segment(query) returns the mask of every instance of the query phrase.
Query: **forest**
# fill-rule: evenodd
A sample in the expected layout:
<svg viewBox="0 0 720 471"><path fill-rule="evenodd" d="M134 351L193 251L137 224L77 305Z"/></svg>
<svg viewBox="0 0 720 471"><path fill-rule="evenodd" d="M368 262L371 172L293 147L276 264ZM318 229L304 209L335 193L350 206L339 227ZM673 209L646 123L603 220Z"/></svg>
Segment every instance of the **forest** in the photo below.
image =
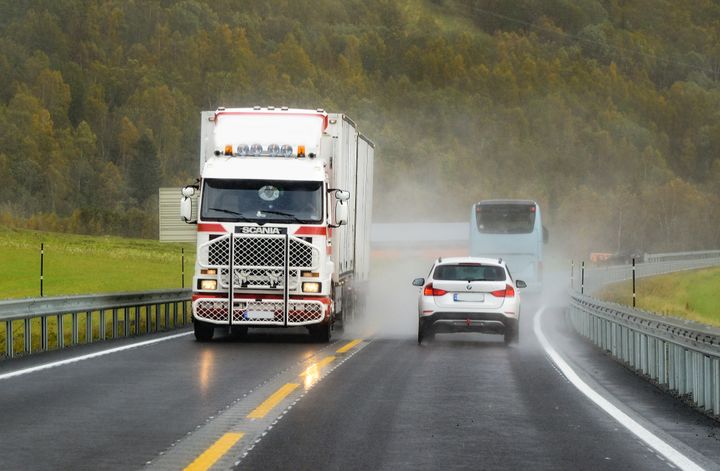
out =
<svg viewBox="0 0 720 471"><path fill-rule="evenodd" d="M324 109L347 113L376 144L375 221L468 221L472 203L486 198L533 198L541 204L550 233L572 253L625 250L652 252L720 247L720 3L712 0L239 0L0 0L0 224L41 230L154 238L157 234L157 187L189 184L197 175L200 111L233 106L269 105Z"/></svg>

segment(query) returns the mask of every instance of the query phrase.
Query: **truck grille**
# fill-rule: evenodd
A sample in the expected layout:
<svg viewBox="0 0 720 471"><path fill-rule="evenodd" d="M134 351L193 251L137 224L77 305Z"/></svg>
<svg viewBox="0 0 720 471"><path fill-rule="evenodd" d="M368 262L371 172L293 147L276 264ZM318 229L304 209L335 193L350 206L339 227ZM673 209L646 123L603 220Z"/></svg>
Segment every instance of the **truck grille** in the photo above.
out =
<svg viewBox="0 0 720 471"><path fill-rule="evenodd" d="M276 301L235 300L233 304L233 316L232 320L234 325L284 325L284 304L282 300ZM296 326L320 323L325 318L325 306L321 301L307 300L289 300L288 305L288 326ZM222 299L199 298L193 304L194 315L197 319L218 324L228 324L228 300ZM266 317L260 318L255 317L250 313L259 313L266 313Z"/></svg>
<svg viewBox="0 0 720 471"><path fill-rule="evenodd" d="M233 239L234 245L233 250L234 254L233 265L237 268L266 268L285 269L285 236L263 236L235 235ZM305 269L312 269L316 267L319 259L319 250L312 245L295 237L289 236L290 263L288 268ZM229 236L224 236L208 242L201 249L207 250L208 266L213 267L229 266L229 248L230 240Z"/></svg>

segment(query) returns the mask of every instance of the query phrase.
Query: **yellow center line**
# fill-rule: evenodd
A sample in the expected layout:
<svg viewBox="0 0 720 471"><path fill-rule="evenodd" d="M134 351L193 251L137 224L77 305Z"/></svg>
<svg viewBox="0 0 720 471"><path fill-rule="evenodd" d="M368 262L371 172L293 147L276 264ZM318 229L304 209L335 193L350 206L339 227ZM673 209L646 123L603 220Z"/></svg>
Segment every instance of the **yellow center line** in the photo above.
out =
<svg viewBox="0 0 720 471"><path fill-rule="evenodd" d="M317 375L320 369L335 360L336 356L328 356L317 362L312 364L304 371L299 375L301 377L311 375Z"/></svg>
<svg viewBox="0 0 720 471"><path fill-rule="evenodd" d="M276 391L246 417L249 418L262 418L294 390L300 385L296 383L287 383Z"/></svg>
<svg viewBox="0 0 720 471"><path fill-rule="evenodd" d="M226 433L204 452L200 455L189 465L183 471L202 471L207 470L211 467L233 446L237 443L244 434L242 433Z"/></svg>
<svg viewBox="0 0 720 471"><path fill-rule="evenodd" d="M338 353L345 353L357 345L363 340L361 339L356 339L351 341L336 351Z"/></svg>

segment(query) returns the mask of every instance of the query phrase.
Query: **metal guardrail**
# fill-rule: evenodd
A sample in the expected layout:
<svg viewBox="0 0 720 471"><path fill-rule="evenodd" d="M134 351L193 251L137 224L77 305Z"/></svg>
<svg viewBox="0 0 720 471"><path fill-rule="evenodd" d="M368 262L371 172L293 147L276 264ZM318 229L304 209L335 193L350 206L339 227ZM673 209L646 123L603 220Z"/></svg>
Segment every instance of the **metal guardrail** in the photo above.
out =
<svg viewBox="0 0 720 471"><path fill-rule="evenodd" d="M608 353L617 360L671 393L679 395L710 415L720 418L720 329L690 321L667 317L626 306L601 301L590 296L571 291L568 315L573 326L577 332ZM648 255L645 260L656 260L636 265L636 277L644 277L720 265L720 251ZM591 294L606 284L631 279L633 266L617 266L587 270L585 274L585 289Z"/></svg>
<svg viewBox="0 0 720 471"><path fill-rule="evenodd" d="M51 343L58 349L73 345L179 328L189 323L191 294L191 289L179 289L128 293L34 298L16 300L0 301L0 326L4 325L4 335L0 335L0 340L5 342L4 357L11 358L16 355L15 342L16 332L22 331L22 354L51 350ZM69 331L65 328L68 317L70 322ZM34 336L35 331L40 335Z"/></svg>

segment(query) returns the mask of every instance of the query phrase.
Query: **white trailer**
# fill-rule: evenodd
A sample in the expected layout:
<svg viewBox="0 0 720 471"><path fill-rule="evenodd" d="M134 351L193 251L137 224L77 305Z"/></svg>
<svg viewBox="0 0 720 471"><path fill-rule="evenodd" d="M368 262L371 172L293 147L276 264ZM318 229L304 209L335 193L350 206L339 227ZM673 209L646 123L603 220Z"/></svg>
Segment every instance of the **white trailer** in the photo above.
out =
<svg viewBox="0 0 720 471"><path fill-rule="evenodd" d="M359 132L355 123L344 115L317 110L254 107L220 109L201 113L200 179L197 184L184 187L180 214L186 222L197 224L197 258L193 283L193 318L196 340L210 341L216 326L230 327L236 333L244 334L249 327L280 327L305 326L319 340L328 342L334 322L354 317L368 278L374 144ZM198 215L192 215L191 199L199 191Z"/></svg>

